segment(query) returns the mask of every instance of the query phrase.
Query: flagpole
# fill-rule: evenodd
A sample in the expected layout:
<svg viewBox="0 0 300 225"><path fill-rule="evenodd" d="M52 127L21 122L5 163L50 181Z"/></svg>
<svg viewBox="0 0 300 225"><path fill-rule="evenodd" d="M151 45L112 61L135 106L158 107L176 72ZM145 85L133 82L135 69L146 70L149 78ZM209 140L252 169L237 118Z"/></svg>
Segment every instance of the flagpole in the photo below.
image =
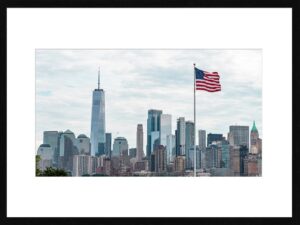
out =
<svg viewBox="0 0 300 225"><path fill-rule="evenodd" d="M194 64L194 175L196 178L196 80L195 65L196 65L194 62L193 66Z"/></svg>

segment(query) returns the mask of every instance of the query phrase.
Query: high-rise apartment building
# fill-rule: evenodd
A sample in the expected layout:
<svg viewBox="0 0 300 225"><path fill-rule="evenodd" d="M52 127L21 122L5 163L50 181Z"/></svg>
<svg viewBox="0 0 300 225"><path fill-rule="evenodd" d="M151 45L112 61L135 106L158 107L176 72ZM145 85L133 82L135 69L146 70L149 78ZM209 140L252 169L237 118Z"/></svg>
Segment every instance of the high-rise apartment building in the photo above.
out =
<svg viewBox="0 0 300 225"><path fill-rule="evenodd" d="M136 157L137 161L141 161L143 157L144 153L143 155L143 126L142 124L138 124L137 126L136 141Z"/></svg>

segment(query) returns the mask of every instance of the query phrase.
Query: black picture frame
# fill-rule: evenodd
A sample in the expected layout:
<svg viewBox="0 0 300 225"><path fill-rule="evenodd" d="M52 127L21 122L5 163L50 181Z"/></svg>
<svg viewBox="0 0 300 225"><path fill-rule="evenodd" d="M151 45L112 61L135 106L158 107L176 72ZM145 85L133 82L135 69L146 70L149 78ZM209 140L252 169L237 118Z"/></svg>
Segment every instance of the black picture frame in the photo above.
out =
<svg viewBox="0 0 300 225"><path fill-rule="evenodd" d="M1 214L1 224L62 224L66 225L70 224L74 225L81 224L121 224L123 223L144 225L157 224L181 224L185 223L192 224L250 224L264 224L269 223L274 225L281 224L300 224L299 216L300 206L299 195L300 191L299 184L300 170L298 166L299 154L295 137L299 134L300 124L297 116L300 112L296 105L297 93L300 82L298 76L300 74L298 58L300 37L299 32L300 27L299 20L299 11L300 5L297 0L275 0L271 1L265 0L247 0L243 1L237 0L201 0L203 1L191 0L182 1L172 0L167 1L155 0L150 1L144 0L104 0L100 1L94 0L76 0L70 1L64 0L60 1L52 0L46 0L42 1L34 0L29 0L25 1L19 0L2 0L0 4L0 25L1 31L0 33L1 45L0 49L1 63L0 69L1 73L1 93L0 97L1 101L1 139L2 147L0 161L1 171L2 187ZM97 218L33 218L32 217L16 218L7 217L7 160L7 116L7 52L7 16L6 12L7 8L18 8L41 7L70 7L74 8L91 7L147 7L170 8L211 7L227 8L248 7L255 8L268 7L292 8L293 30L293 47L292 61L293 65L292 91L293 97L293 113L292 117L293 123L292 132L293 136L292 141L292 161L293 165L292 184L293 189L292 218L280 218L258 217L253 218L245 217L218 218L208 217L170 218L166 217L158 218L109 218L105 217ZM273 200L276 201L276 195Z"/></svg>

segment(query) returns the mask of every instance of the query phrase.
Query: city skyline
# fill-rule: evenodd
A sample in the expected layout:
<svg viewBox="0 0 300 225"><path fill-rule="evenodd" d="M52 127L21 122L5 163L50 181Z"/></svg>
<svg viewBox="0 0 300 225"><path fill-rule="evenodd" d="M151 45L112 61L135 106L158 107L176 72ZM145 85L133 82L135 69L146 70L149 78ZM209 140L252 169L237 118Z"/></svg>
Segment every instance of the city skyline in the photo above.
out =
<svg viewBox="0 0 300 225"><path fill-rule="evenodd" d="M261 50L256 50L36 50L36 149L42 142L42 132L48 130L64 131L68 129L72 131L77 135L84 134L90 137L90 131L92 92L96 87L97 81L97 67L100 66L101 76L101 87L106 91L106 132L112 133L112 140L118 137L125 137L128 141L129 148L136 147L136 124L142 124L145 130L147 126L147 115L148 109L157 109L172 116L172 135L176 126L176 120L180 117L184 117L186 121L193 121L193 70L192 63L195 62L200 69L211 71L218 71L221 77L222 89L220 93L211 94L203 92L197 93L197 120L196 129L206 130L206 133L222 133L226 138L229 125L240 125L251 126L254 119L262 138L261 107ZM144 153L146 153L146 133L144 129ZM244 59L246 70L239 65ZM116 57L115 66L109 64L113 62ZM197 62L203 62L203 66ZM235 71L240 69L239 74Z"/></svg>

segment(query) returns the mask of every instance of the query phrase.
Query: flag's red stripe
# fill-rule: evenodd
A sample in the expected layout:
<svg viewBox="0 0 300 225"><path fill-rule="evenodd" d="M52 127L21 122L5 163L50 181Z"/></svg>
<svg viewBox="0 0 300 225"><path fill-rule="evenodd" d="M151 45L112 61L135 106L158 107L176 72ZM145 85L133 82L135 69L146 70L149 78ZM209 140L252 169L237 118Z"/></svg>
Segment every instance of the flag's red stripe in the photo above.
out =
<svg viewBox="0 0 300 225"><path fill-rule="evenodd" d="M205 86L214 88L215 87L219 87L222 85L218 84L215 84L211 85L213 84L201 83L196 83L196 86Z"/></svg>
<svg viewBox="0 0 300 225"><path fill-rule="evenodd" d="M204 86L202 87L213 88L218 88L222 86L220 85L216 85L202 84L196 84L196 87L200 87Z"/></svg>
<svg viewBox="0 0 300 225"><path fill-rule="evenodd" d="M196 87L196 91L197 90L203 89L212 91L221 90L221 87L215 88L201 87Z"/></svg>
<svg viewBox="0 0 300 225"><path fill-rule="evenodd" d="M197 90L202 90L210 92L214 92L221 91L221 88L215 89L199 88L199 87L195 89Z"/></svg>

